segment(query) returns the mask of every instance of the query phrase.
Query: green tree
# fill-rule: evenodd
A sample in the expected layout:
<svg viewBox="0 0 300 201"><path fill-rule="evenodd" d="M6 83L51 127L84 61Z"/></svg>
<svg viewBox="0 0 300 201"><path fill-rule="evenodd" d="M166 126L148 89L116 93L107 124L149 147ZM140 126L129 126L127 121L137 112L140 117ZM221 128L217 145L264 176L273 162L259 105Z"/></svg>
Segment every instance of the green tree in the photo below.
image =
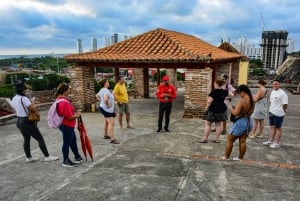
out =
<svg viewBox="0 0 300 201"><path fill-rule="evenodd" d="M14 89L13 85L9 84L3 84L5 85L1 85L0 88L0 97L4 97L9 98L11 99L15 94L15 87Z"/></svg>
<svg viewBox="0 0 300 201"><path fill-rule="evenodd" d="M46 90L47 88L47 80L43 79L33 79L31 84L32 88L32 91L39 91Z"/></svg>
<svg viewBox="0 0 300 201"><path fill-rule="evenodd" d="M24 73L20 73L22 74L10 74L5 76L5 83L7 84L11 84L15 83L19 80L25 80L25 78L29 78L30 76L31 75Z"/></svg>

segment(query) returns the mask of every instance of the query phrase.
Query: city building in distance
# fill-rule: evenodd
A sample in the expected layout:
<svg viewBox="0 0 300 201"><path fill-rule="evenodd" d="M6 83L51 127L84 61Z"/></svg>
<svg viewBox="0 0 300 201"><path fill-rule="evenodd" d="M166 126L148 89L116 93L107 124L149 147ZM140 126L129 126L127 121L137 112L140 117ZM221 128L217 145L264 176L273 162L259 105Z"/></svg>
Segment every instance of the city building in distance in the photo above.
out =
<svg viewBox="0 0 300 201"><path fill-rule="evenodd" d="M288 32L285 30L278 30L276 31L263 31L262 34L262 41L261 45L262 49L262 63L264 68L270 68L276 70L277 70L287 57L288 36Z"/></svg>

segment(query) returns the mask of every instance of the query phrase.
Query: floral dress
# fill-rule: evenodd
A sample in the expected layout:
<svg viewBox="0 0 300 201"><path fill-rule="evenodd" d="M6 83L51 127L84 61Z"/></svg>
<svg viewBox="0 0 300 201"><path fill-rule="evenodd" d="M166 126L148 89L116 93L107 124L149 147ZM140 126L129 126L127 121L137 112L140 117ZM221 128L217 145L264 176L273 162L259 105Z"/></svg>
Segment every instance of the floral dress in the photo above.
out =
<svg viewBox="0 0 300 201"><path fill-rule="evenodd" d="M265 94L265 96L255 103L255 106L254 111L252 115L253 120L254 119L263 120L267 117L268 108L267 110L267 97ZM266 94L266 91L265 92Z"/></svg>

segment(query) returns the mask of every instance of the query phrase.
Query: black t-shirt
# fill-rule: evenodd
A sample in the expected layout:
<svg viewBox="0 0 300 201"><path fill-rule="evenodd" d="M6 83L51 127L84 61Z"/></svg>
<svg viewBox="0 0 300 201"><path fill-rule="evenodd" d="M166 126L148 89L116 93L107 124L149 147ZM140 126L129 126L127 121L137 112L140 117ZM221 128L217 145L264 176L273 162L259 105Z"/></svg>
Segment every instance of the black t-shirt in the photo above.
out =
<svg viewBox="0 0 300 201"><path fill-rule="evenodd" d="M209 96L213 98L213 102L211 104L209 108L210 108L209 110L215 113L222 113L226 111L227 109L227 107L225 103L224 102L225 99L228 94L228 91L223 89L216 89L212 91L211 91L209 95Z"/></svg>

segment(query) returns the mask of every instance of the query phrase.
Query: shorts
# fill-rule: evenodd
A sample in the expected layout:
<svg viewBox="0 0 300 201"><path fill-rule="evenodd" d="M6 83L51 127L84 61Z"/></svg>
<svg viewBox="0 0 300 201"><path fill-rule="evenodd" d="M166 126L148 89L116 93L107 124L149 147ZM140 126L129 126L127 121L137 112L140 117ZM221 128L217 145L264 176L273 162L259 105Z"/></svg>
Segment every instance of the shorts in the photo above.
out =
<svg viewBox="0 0 300 201"><path fill-rule="evenodd" d="M269 122L270 126L275 126L275 128L281 128L283 123L284 117L285 116L277 116L269 112Z"/></svg>
<svg viewBox="0 0 300 201"><path fill-rule="evenodd" d="M129 111L129 107L128 103L117 103L118 109L118 113L121 115L123 115L123 113L127 114L131 113Z"/></svg>
<svg viewBox="0 0 300 201"><path fill-rule="evenodd" d="M233 124L229 132L231 135L239 137L246 133L247 133L247 129L248 127L248 132L249 134L252 130L253 126L253 121L250 117L249 120L249 124L248 122L248 118L244 117L239 119L235 122Z"/></svg>
<svg viewBox="0 0 300 201"><path fill-rule="evenodd" d="M106 112L102 107L100 107L100 111L104 116L106 118L115 117L116 115L117 114L113 112L113 113Z"/></svg>

